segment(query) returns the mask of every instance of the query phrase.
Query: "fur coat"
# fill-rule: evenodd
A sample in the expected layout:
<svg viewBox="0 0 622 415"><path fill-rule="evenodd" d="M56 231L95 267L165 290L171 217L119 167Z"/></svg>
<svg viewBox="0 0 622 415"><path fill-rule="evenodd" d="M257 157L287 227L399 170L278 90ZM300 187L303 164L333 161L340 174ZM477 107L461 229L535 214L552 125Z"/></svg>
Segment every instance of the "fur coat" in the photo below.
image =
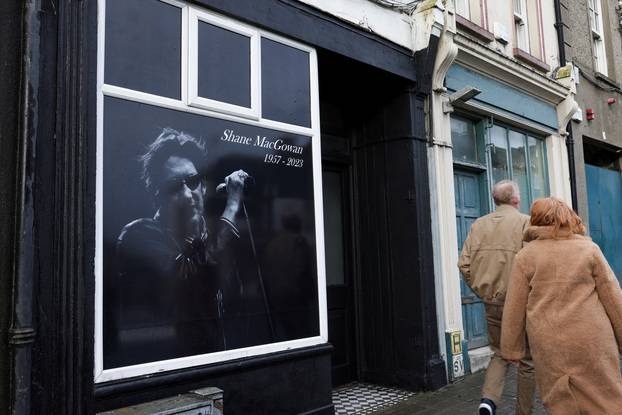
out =
<svg viewBox="0 0 622 415"><path fill-rule="evenodd" d="M518 360L524 356L526 331L535 367L538 386L545 408L552 415L579 415L622 414L622 379L620 371L620 354L622 343L622 292L615 276L598 246L589 239L562 229L554 240L551 227L531 227L525 231L525 241L532 241L516 255L503 314L501 349L503 357L509 360Z"/></svg>

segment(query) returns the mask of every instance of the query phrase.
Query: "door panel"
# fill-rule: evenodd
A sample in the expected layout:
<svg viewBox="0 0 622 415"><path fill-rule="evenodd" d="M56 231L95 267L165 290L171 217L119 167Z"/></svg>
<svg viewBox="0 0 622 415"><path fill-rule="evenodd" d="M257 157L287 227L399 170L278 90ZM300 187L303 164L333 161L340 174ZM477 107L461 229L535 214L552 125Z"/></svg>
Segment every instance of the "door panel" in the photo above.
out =
<svg viewBox="0 0 622 415"><path fill-rule="evenodd" d="M622 256L620 252L622 245L622 177L620 172L585 164L588 198L590 235L594 242L598 244L617 277L622 282Z"/></svg>
<svg viewBox="0 0 622 415"><path fill-rule="evenodd" d="M485 210L482 205L480 189L480 182L484 173L473 173L455 168L454 175L456 214L458 237L458 250L461 250L463 243L467 236L471 226L474 222ZM470 349L484 346L488 344L484 309L484 305L481 301L465 283L461 277L462 314L465 332L464 334Z"/></svg>
<svg viewBox="0 0 622 415"><path fill-rule="evenodd" d="M348 171L346 167L335 166L331 168L325 166L323 173L325 249L328 317L328 341L333 345L333 352L331 358L333 387L356 380L357 375L354 332L353 279L350 272L351 266L351 253L349 247L351 243L350 233L347 218L351 218L349 198L348 179Z"/></svg>

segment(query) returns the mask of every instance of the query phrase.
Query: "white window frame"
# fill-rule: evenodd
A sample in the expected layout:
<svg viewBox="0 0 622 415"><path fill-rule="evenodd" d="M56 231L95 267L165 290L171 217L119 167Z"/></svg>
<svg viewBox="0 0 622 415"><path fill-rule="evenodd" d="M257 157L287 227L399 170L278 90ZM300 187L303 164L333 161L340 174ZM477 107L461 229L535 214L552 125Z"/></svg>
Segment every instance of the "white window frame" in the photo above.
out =
<svg viewBox="0 0 622 415"><path fill-rule="evenodd" d="M470 20L471 16L470 15L470 0L455 0L455 10L457 14L469 20Z"/></svg>
<svg viewBox="0 0 622 415"><path fill-rule="evenodd" d="M601 0L588 0L588 9L591 33L592 35L592 49L594 60L594 70L605 75L608 74L607 60L604 40L602 6Z"/></svg>
<svg viewBox="0 0 622 415"><path fill-rule="evenodd" d="M514 8L513 12L514 24L514 33L516 41L516 47L530 54L530 48L528 24L527 0L514 0Z"/></svg>
<svg viewBox="0 0 622 415"><path fill-rule="evenodd" d="M191 16L205 15L204 10L176 0L158 0L182 9L181 68L181 99L169 98L104 83L106 0L98 0L97 97L96 204L96 232L94 268L95 282L94 383L99 383L203 365L300 348L326 343L328 338L323 215L323 196L321 179L314 180L314 203L317 269L319 328L318 336L198 355L145 363L104 370L103 365L103 162L104 97L112 97L210 117L309 137L311 141L312 169L314 178L322 178L317 54L314 48L262 30L249 29L256 32L258 45L262 36L309 53L311 128L261 118L260 105L256 116L217 105L196 105L196 100L192 99L192 72L189 67L190 46L197 38L189 40L190 30ZM208 13L210 19L216 18L230 28L232 24L240 27L249 28L223 16ZM260 68L261 59L258 47L256 61L251 61L251 65ZM260 100L260 78L256 78L257 93Z"/></svg>
<svg viewBox="0 0 622 415"><path fill-rule="evenodd" d="M188 105L233 115L237 115L256 120L260 118L261 77L260 70L261 66L260 57L260 36L259 31L230 19L224 18L209 12L190 7L189 14L189 82ZM249 38L250 48L250 108L245 107L199 96L198 91L198 30L199 22L204 22Z"/></svg>

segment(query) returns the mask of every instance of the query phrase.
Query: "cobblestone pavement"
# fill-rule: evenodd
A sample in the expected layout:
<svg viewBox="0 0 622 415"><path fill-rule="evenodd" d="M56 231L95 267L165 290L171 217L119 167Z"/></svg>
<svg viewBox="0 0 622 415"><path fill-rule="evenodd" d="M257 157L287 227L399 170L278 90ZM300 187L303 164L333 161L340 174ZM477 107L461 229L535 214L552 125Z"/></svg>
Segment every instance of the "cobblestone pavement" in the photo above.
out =
<svg viewBox="0 0 622 415"><path fill-rule="evenodd" d="M409 415L413 414L430 415L460 415L464 414L476 415L479 402L481 398L481 389L484 378L484 371L468 376L463 380L445 387L437 391L425 393L418 393L414 396L388 408L374 412L373 415ZM511 415L515 414L516 394L516 373L513 367L506 376L506 382L502 400L498 405L497 415ZM545 411L540 400L536 399L533 415L546 415Z"/></svg>

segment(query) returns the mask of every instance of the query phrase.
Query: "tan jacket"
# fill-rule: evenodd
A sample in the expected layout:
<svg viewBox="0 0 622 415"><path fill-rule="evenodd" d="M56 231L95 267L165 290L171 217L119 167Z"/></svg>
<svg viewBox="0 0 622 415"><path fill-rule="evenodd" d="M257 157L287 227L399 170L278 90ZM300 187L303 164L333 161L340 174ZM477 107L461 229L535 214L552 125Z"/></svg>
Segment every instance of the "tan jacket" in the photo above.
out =
<svg viewBox="0 0 622 415"><path fill-rule="evenodd" d="M463 246L458 265L467 284L485 303L501 305L504 303L509 279L515 255L523 247L523 233L529 225L529 216L522 214L516 209L509 205L499 205L495 211L476 220L471 227L469 234Z"/></svg>
<svg viewBox="0 0 622 415"><path fill-rule="evenodd" d="M529 227L524 236L530 242L516 257L503 314L501 349L504 358L514 360L525 356L525 332L529 340L529 345L535 368L537 385L548 414L555 415L615 415L622 414L622 381L619 352L622 348L622 291L615 276L598 246L588 238L573 234L562 227L556 239L552 239L552 227Z"/></svg>

